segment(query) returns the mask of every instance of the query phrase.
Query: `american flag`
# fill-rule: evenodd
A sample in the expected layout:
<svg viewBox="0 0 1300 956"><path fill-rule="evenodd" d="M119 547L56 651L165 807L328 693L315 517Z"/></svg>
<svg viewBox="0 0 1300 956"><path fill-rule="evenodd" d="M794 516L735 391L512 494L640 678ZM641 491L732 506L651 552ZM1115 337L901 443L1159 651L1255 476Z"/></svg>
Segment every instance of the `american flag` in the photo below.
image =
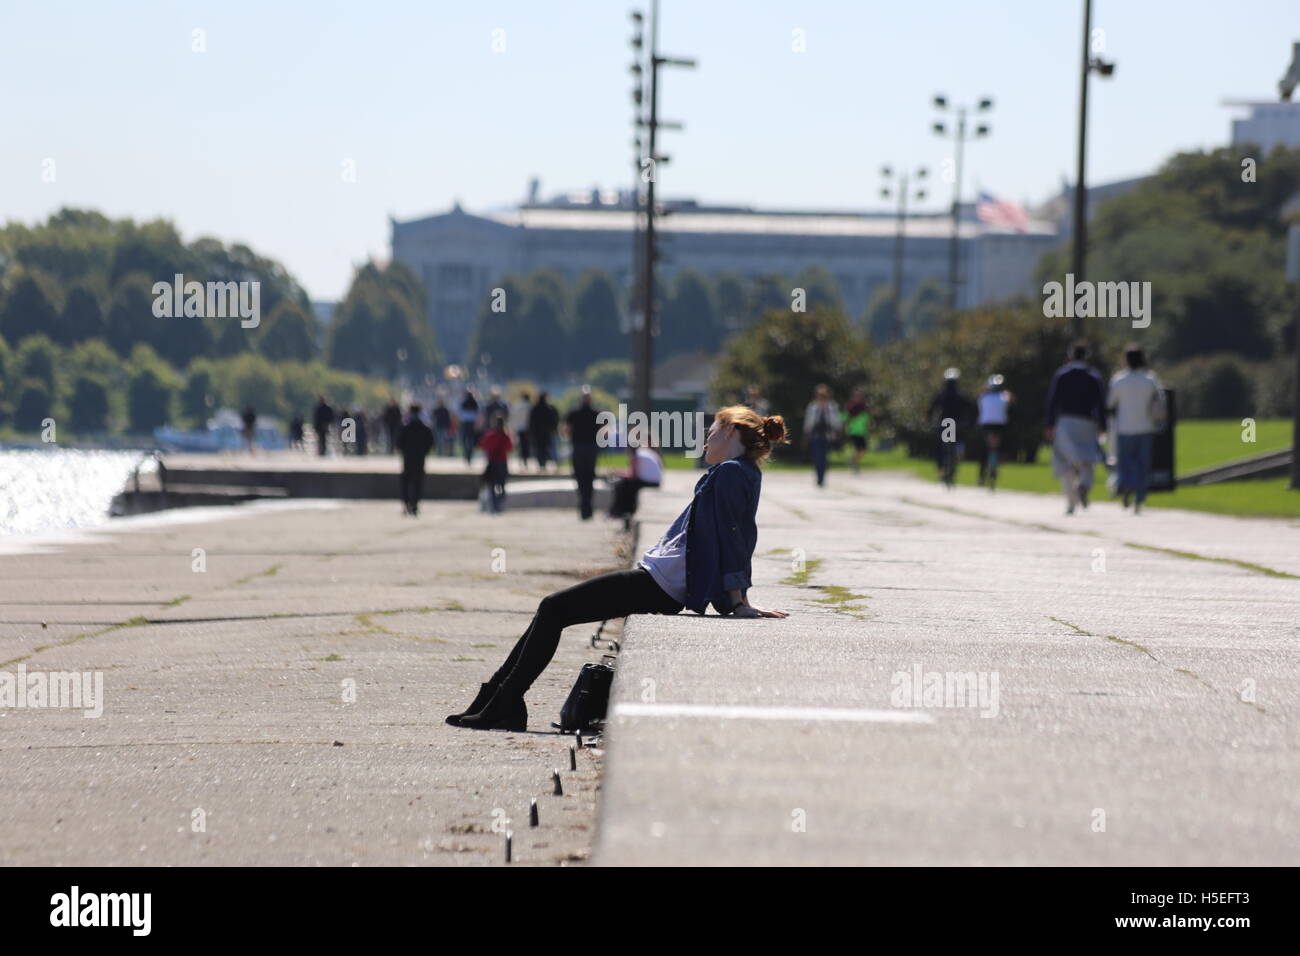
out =
<svg viewBox="0 0 1300 956"><path fill-rule="evenodd" d="M1013 202L998 199L985 191L978 194L975 211L978 220L986 225L1008 229L1017 232L1026 232L1029 224L1028 216L1021 206Z"/></svg>

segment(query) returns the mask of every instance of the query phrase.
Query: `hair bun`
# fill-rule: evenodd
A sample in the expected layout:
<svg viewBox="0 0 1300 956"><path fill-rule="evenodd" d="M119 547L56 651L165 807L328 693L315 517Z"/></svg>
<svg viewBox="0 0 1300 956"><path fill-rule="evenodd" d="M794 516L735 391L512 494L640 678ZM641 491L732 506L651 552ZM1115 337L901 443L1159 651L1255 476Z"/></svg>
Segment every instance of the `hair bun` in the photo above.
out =
<svg viewBox="0 0 1300 956"><path fill-rule="evenodd" d="M776 416L763 417L761 430L764 437L770 444L776 444L785 440L786 429L783 417L776 414Z"/></svg>

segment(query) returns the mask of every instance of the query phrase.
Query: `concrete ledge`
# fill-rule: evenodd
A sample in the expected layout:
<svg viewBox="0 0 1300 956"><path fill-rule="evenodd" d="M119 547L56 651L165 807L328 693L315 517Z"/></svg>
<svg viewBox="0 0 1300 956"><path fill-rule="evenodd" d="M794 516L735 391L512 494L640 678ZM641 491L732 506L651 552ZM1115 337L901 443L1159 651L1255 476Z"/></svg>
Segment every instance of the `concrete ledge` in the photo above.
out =
<svg viewBox="0 0 1300 956"><path fill-rule="evenodd" d="M814 489L809 476L775 472L765 475L751 600L792 612L784 621L634 615L626 625L612 693L595 863L606 865L1286 865L1300 836L1291 710L1300 669L1294 621L1300 620L1300 526L1288 520L1240 519L1161 509L1136 517L1105 500L1068 519L1054 496L943 487L920 480L833 471L825 489ZM690 492L678 475L669 490L642 503L640 548L665 526ZM968 674L969 692L949 695L944 686Z"/></svg>

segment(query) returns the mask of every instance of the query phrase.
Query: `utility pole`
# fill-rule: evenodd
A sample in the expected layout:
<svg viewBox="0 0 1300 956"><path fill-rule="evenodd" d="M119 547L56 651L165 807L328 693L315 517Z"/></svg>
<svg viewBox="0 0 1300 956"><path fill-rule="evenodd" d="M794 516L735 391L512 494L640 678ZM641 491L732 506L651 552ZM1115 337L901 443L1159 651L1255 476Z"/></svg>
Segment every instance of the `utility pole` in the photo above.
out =
<svg viewBox="0 0 1300 956"><path fill-rule="evenodd" d="M680 130L681 124L662 122L658 119L659 68L666 65L694 68L695 60L660 56L658 50L658 0L652 0L651 7L649 67L650 71L648 116L637 121L647 129L645 137L646 152L641 162L641 177L646 186L643 264L641 271L641 306L638 325L632 332L637 343L633 349L634 370L633 410L651 412L653 353L653 338L656 326L655 311L656 221L658 214L656 203L657 168L669 160L657 152L657 132L660 127Z"/></svg>
<svg viewBox="0 0 1300 956"><path fill-rule="evenodd" d="M640 392L639 383L644 365L641 354L644 343L638 318L642 302L641 233L641 190L643 146L641 127L645 125L644 117L643 14L635 10L629 13L635 32L629 43L634 51L634 59L630 69L635 78L632 98L635 109L633 125L635 132L632 144L634 148L634 177L630 200L632 215L631 235L632 239L631 291L628 306L632 320L629 329L631 348L631 390L634 404Z"/></svg>
<svg viewBox="0 0 1300 956"><path fill-rule="evenodd" d="M901 303L903 294L905 225L907 213L907 203L909 196L909 177L905 171L899 176L897 186L890 186L894 175L892 167L887 166L882 168L881 173L885 183L881 189L881 197L889 199L896 188L898 201L897 226L893 268L893 292L891 304L892 331L901 337L902 332ZM922 180L928 175L925 167L918 167L915 172L916 178ZM918 202L925 199L926 194L924 189L917 189L915 198Z"/></svg>
<svg viewBox="0 0 1300 956"><path fill-rule="evenodd" d="M949 253L949 310L955 312L958 302L958 292L961 281L959 244L960 240L960 211L964 146L967 135L966 122L968 107L959 105L955 110L957 119L951 130L951 138L955 139L954 197L952 204L952 229ZM950 108L946 95L935 95L932 102L936 109L945 112ZM937 136L950 138L949 125L937 120L932 127ZM976 112L983 113L992 110L993 102L991 98L986 97L978 101ZM990 128L987 123L977 123L974 134L977 139L989 135Z"/></svg>
<svg viewBox="0 0 1300 956"><path fill-rule="evenodd" d="M1113 74L1115 63L1091 57L1091 0L1083 0L1084 6L1077 154L1076 180L1074 194L1073 222L1072 271L1076 288L1086 277L1087 216L1086 151L1089 75L1094 70L1106 78ZM1076 314L1073 320L1073 336L1078 340L1084 335L1083 318Z"/></svg>

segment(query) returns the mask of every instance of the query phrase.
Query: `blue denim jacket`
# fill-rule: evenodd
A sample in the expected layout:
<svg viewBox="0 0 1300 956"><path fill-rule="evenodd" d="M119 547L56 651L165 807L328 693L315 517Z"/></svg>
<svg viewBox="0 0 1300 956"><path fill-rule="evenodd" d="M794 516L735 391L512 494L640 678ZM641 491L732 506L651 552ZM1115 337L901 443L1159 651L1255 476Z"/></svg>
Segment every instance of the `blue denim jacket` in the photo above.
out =
<svg viewBox="0 0 1300 956"><path fill-rule="evenodd" d="M737 606L726 593L732 590L746 591L751 586L751 562L757 539L756 514L761 487L761 473L758 467L742 455L711 467L696 483L693 500L673 525L676 529L684 519L687 527L686 564L687 608L701 615L711 602L718 614L730 614Z"/></svg>

